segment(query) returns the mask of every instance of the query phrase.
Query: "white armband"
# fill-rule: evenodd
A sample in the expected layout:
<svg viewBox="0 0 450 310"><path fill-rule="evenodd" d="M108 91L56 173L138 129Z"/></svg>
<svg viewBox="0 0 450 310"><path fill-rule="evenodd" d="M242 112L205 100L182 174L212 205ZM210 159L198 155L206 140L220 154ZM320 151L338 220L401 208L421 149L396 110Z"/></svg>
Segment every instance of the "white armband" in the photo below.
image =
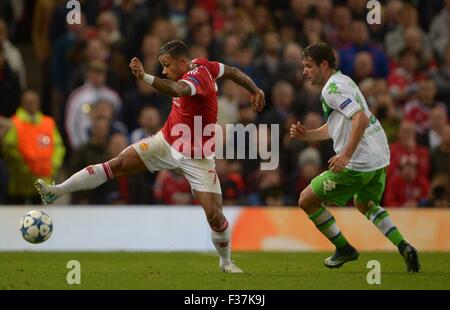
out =
<svg viewBox="0 0 450 310"><path fill-rule="evenodd" d="M144 76L143 81L151 85L153 85L155 77L152 75L148 74L144 74Z"/></svg>

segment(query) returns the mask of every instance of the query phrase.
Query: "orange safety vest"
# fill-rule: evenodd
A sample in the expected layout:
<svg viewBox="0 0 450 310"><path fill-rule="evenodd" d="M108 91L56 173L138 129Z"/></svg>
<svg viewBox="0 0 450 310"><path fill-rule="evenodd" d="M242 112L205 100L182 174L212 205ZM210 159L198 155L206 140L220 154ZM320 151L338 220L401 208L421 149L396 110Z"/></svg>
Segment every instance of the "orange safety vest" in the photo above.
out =
<svg viewBox="0 0 450 310"><path fill-rule="evenodd" d="M52 162L52 158L54 151L54 134L55 124L52 118L46 116L42 116L41 122L36 124L22 121L16 114L12 118L13 123L17 131L18 148L26 164L34 175L38 176L47 177L51 176L53 168Z"/></svg>

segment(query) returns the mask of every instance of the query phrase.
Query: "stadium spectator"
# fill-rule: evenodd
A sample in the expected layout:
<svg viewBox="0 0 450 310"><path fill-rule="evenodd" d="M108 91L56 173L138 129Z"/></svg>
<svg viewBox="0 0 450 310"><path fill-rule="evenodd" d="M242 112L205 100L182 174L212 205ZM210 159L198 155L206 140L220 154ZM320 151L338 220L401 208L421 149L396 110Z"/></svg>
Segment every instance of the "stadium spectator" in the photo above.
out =
<svg viewBox="0 0 450 310"><path fill-rule="evenodd" d="M22 91L26 88L27 84L26 69L22 57L21 53L18 48L14 46L11 42L8 37L8 27L5 21L0 18L0 45L2 46L5 59L8 63L13 71L18 75Z"/></svg>
<svg viewBox="0 0 450 310"><path fill-rule="evenodd" d="M246 44L242 44L238 52L238 56L237 60L236 65L239 69L248 75L254 80L256 84L260 84L262 79L263 79L258 71L258 70L255 65L253 59L253 52L251 48Z"/></svg>
<svg viewBox="0 0 450 310"><path fill-rule="evenodd" d="M121 32L119 30L118 19L116 15L111 11L103 11L97 16L96 21L96 25L98 34L98 38L101 40L104 45L115 49L115 48L120 49L123 43L124 39Z"/></svg>
<svg viewBox="0 0 450 310"><path fill-rule="evenodd" d="M193 203L193 198L190 187L189 183L179 170L163 170L158 173L154 186L154 196L157 202L164 204L175 205L188 205Z"/></svg>
<svg viewBox="0 0 450 310"><path fill-rule="evenodd" d="M384 92L377 92L379 95L375 99L375 101L372 107L372 112L380 122L386 134L389 143L393 143L396 138L398 130L400 126L400 119L399 117L393 101L391 97L388 93Z"/></svg>
<svg viewBox="0 0 450 310"><path fill-rule="evenodd" d="M161 46L161 41L159 37L152 34L148 34L144 36L141 46L140 51L142 55L144 67L150 72L153 74L157 74L161 71L161 67L158 60L158 53Z"/></svg>
<svg viewBox="0 0 450 310"><path fill-rule="evenodd" d="M401 11L398 16L398 20L399 24L390 32L386 35L384 44L387 55L394 60L399 58L402 50L409 49L406 40L407 34L406 36L407 30L411 28L418 32L418 35L411 33L407 36L419 40L415 43L408 39L409 42L414 44L414 46L421 46L422 50L425 55L432 55L431 46L427 34L419 28L418 19L418 10L412 5L403 1ZM417 53L419 51L412 50Z"/></svg>
<svg viewBox="0 0 450 310"><path fill-rule="evenodd" d="M279 206L288 205L286 199L281 179L281 174L279 170L262 170L257 172L257 177L258 191L251 195L248 194L246 203L251 205L268 206Z"/></svg>
<svg viewBox="0 0 450 310"><path fill-rule="evenodd" d="M160 38L161 42L166 42L172 40L176 38L176 29L175 25L171 23L166 19L162 17L158 17L157 19L153 21L151 28L150 34L153 35L157 36Z"/></svg>
<svg viewBox="0 0 450 310"><path fill-rule="evenodd" d="M386 13L386 18L385 22L388 30L393 30L399 24L399 20L401 15L402 7L403 5L402 0L391 0L386 4L386 8L385 15Z"/></svg>
<svg viewBox="0 0 450 310"><path fill-rule="evenodd" d="M3 156L0 156L0 204L5 203L6 203L6 199L8 190L8 181L7 166L3 159ZM0 141L3 141L3 138L6 133L9 129L11 125L11 123L9 119L0 115ZM1 151L0 155L2 155Z"/></svg>
<svg viewBox="0 0 450 310"><path fill-rule="evenodd" d="M34 9L33 13L32 32L32 36L33 50L37 60L43 64L48 65L48 61L50 56L51 50L49 32L51 28L50 26L51 20L51 16L56 4L56 1L50 0L38 0Z"/></svg>
<svg viewBox="0 0 450 310"><path fill-rule="evenodd" d="M192 30L196 28L197 26L205 24L210 24L210 17L207 12L203 7L196 5L191 8L189 12L189 16L186 22L187 24L187 33L192 33Z"/></svg>
<svg viewBox="0 0 450 310"><path fill-rule="evenodd" d="M70 164L71 172L79 170L89 166L92 163L97 163L105 161L109 158L108 148L110 135L110 124L107 118L96 118L92 124L88 141L80 146L72 155ZM95 192L88 192L88 191L73 193L71 197L71 203L76 204L104 204L108 203L107 197L111 190L111 183L101 185Z"/></svg>
<svg viewBox="0 0 450 310"><path fill-rule="evenodd" d="M235 124L238 120L238 106L241 99L241 95L239 87L231 81L226 80L222 83L221 92L218 98L218 124L224 126L227 124Z"/></svg>
<svg viewBox="0 0 450 310"><path fill-rule="evenodd" d="M437 95L436 99L441 101L445 103L447 107L449 118L450 116L450 43L446 50L445 55L438 70L433 76L433 78L437 86Z"/></svg>
<svg viewBox="0 0 450 310"><path fill-rule="evenodd" d="M52 47L50 63L51 75L51 80L53 88L56 93L58 103L63 100L69 91L69 83L73 73L74 68L76 68L80 59L78 59L82 50L81 48L86 42L88 34L91 32L86 22L85 14L81 14L80 19L80 24L68 24L66 27L66 16L65 7L62 7L63 23L62 29L68 29L57 38L53 43ZM61 25L51 27L60 27Z"/></svg>
<svg viewBox="0 0 450 310"><path fill-rule="evenodd" d="M253 19L253 23L255 31L255 33L262 37L264 36L264 34L272 32L276 30L275 24L272 15L269 11L267 7L262 5L257 5L252 11ZM231 2L233 1L228 1Z"/></svg>
<svg viewBox="0 0 450 310"><path fill-rule="evenodd" d="M255 26L252 19L252 11L245 10L240 8L236 13L233 24L233 32L237 34L241 42L245 42L246 46L248 46L252 51L252 52L256 53L262 49L262 41L260 36L255 33Z"/></svg>
<svg viewBox="0 0 450 310"><path fill-rule="evenodd" d="M283 125L288 116L292 113L292 109L294 101L294 90L291 84L283 80L281 80L275 83L271 91L272 95L272 107L260 118L260 123L269 124L278 124L280 127L280 137L284 136L284 130Z"/></svg>
<svg viewBox="0 0 450 310"><path fill-rule="evenodd" d="M121 1L120 4L114 6L113 11L117 17L120 32L123 38L121 48L125 55L126 59L130 59L134 55L135 55L142 40L150 25L150 21L154 21L156 19L151 17L152 14L158 13L159 10L148 6L155 5L159 5L158 2L152 1L146 1L147 5L141 1L131 0ZM161 31L161 35L165 33Z"/></svg>
<svg viewBox="0 0 450 310"><path fill-rule="evenodd" d="M162 118L164 119L168 116L170 109L170 103L167 97L163 96L154 90L154 89L144 82L138 79L136 86L138 87L131 89L124 94L124 102L122 106L121 113L122 119L125 124L130 131L132 131L139 127L138 120L140 111L143 107L147 105L151 105L157 108L160 113Z"/></svg>
<svg viewBox="0 0 450 310"><path fill-rule="evenodd" d="M333 27L328 28L325 33L326 41L330 43L330 45L339 50L348 47L351 43L352 31L351 27L352 19L350 9L343 5L336 5L333 10Z"/></svg>
<svg viewBox="0 0 450 310"><path fill-rule="evenodd" d="M57 118L59 114L59 110L53 103L51 96L51 77L49 68L50 62L51 48L52 50L49 34L51 30L51 17L57 1L51 0L37 0L34 8L31 29L31 37L34 55L39 67L39 76L42 104L42 109L43 113L49 114Z"/></svg>
<svg viewBox="0 0 450 310"><path fill-rule="evenodd" d="M279 80L285 80L295 87L297 86L301 86L302 81L301 72L301 63L297 60L301 59L302 49L298 43L292 42L288 42L285 46L283 50L282 57L282 61L279 68L276 79Z"/></svg>
<svg viewBox="0 0 450 310"><path fill-rule="evenodd" d="M390 72L387 79L388 81L389 91L394 100L398 104L402 104L409 99L417 92L417 87L416 83L420 80L423 79L423 75L418 70L418 60L419 56L414 50L405 49L400 52L399 57L398 66Z"/></svg>
<svg viewBox="0 0 450 310"><path fill-rule="evenodd" d="M70 92L84 84L89 68L89 64L92 62L102 62L107 64L107 75L106 84L110 87L122 92L122 88L127 87L129 78L128 76L124 77L123 70L125 65L126 70L126 63L122 56L105 44L98 38L92 38L87 41L85 46L80 53L78 65L73 70L71 77L68 82L68 89Z"/></svg>
<svg viewBox="0 0 450 310"><path fill-rule="evenodd" d="M429 128L429 118L430 110L437 106L441 106L444 110L446 109L444 104L435 101L436 90L436 86L433 80L423 80L418 83L418 88L417 99L406 103L404 107L404 113L405 119L413 123L414 123L416 132L418 136L418 141L422 144L427 144L423 141L426 141L426 134ZM444 114L448 113L445 110Z"/></svg>
<svg viewBox="0 0 450 310"><path fill-rule="evenodd" d="M431 22L430 29L430 37L432 44L433 50L442 60L444 57L446 49L450 42L448 38L450 34L449 31L450 17L449 19L450 11L450 0L445 0L445 5L438 15L433 18Z"/></svg>
<svg viewBox="0 0 450 310"><path fill-rule="evenodd" d="M442 132L441 141L440 145L435 148L431 153L431 170L433 176L439 173L443 173L450 176L450 167L449 163L450 153L450 125L448 124L443 127Z"/></svg>
<svg viewBox="0 0 450 310"><path fill-rule="evenodd" d="M437 208L450 208L450 181L449 174L441 173L433 178L431 187L430 192L429 206Z"/></svg>
<svg viewBox="0 0 450 310"><path fill-rule="evenodd" d="M242 43L240 37L234 34L229 34L224 37L221 42L221 47L220 58L224 60L224 62L232 63L233 64L237 64L239 56L239 53L240 47Z"/></svg>
<svg viewBox="0 0 450 310"><path fill-rule="evenodd" d="M318 175L323 171L322 166L321 155L319 151L315 148L311 147L307 147L299 154L297 164L297 168L295 172L290 179L291 180L287 183L290 184L289 192L291 201L294 201L298 198L300 193L309 185L312 179Z"/></svg>
<svg viewBox="0 0 450 310"><path fill-rule="evenodd" d="M89 117L90 105L94 104L101 99L110 101L113 105L116 112L120 111L122 103L120 98L114 90L105 85L107 68L105 64L101 62L94 61L89 64L87 77L84 85L73 91L68 100L66 106L65 120L66 132L72 149L77 149L88 141L88 132L91 122Z"/></svg>
<svg viewBox="0 0 450 310"><path fill-rule="evenodd" d="M427 203L428 193L430 185L428 179L418 171L418 159L414 156L403 156L400 165L400 172L388 180L386 188L385 199L384 204L389 207L418 207L419 205L423 205Z"/></svg>
<svg viewBox="0 0 450 310"><path fill-rule="evenodd" d="M40 204L40 197L36 192L33 184L38 178L42 178L50 182L57 174L62 164L65 152L64 145L54 120L48 116L44 116L40 111L40 99L37 93L33 91L25 91L22 96L21 105L17 110L15 115L11 119L10 128L4 135L1 141L1 149L8 167L9 174L8 195L6 202L10 204L24 204L29 203L36 204Z"/></svg>
<svg viewBox="0 0 450 310"><path fill-rule="evenodd" d="M401 169L400 165L404 158L414 157L418 161L417 168L418 174L421 176L428 177L430 170L430 161L428 149L418 144L416 138L416 133L414 128L414 124L408 121L403 121L400 126L397 136L397 141L396 141L390 145L391 156L390 161L390 165L388 168L388 178L393 177L399 173Z"/></svg>
<svg viewBox="0 0 450 310"><path fill-rule="evenodd" d="M108 194L106 197L106 203L111 204L121 204L121 205L130 203L130 197L129 193L130 185L129 178L126 176L120 176L113 181L110 185L109 183L110 189ZM108 149L108 156L113 157L118 156L128 145L128 140L127 136L121 133L113 133L109 140Z"/></svg>
<svg viewBox="0 0 450 310"><path fill-rule="evenodd" d="M328 159L332 157L334 153L331 140L326 140L322 141L304 141L304 147L312 147L318 149L321 155L322 168L327 168ZM313 112L309 112L311 113L306 114L302 122L307 129L310 130L321 127L323 123L323 119L320 114Z"/></svg>
<svg viewBox="0 0 450 310"><path fill-rule="evenodd" d="M301 73L303 69L302 64L299 70L298 82L292 84L295 89L295 103L293 107L294 114L300 119L304 117L307 113L312 112L322 114L323 112L321 105L320 96L320 88L310 83L305 83L304 77Z"/></svg>
<svg viewBox="0 0 450 310"><path fill-rule="evenodd" d="M410 27L405 30L404 35L405 44L404 48L414 50L419 56L419 60L418 67L421 69L426 69L435 64L431 63L433 55L432 53L432 49L430 48L431 44L428 38L419 27Z"/></svg>
<svg viewBox="0 0 450 310"><path fill-rule="evenodd" d="M303 21L303 29L302 34L300 37L300 42L302 46L307 46L322 41L323 25L317 14L316 6L311 6L306 17Z"/></svg>
<svg viewBox="0 0 450 310"><path fill-rule="evenodd" d="M385 78L388 74L388 61L385 54L382 49L371 43L368 28L365 22L361 21L353 21L351 25L352 31L352 44L345 48L339 50L340 62L340 68L344 74L354 76L356 67L355 63L358 54L362 52L366 52L370 55L373 64L370 73L373 73L374 77L379 78Z"/></svg>
<svg viewBox="0 0 450 310"><path fill-rule="evenodd" d="M244 181L242 176L238 173L231 170L230 164L226 159L221 159L216 161L216 169L217 175L220 180L224 205L235 205L239 202L242 197L244 189Z"/></svg>
<svg viewBox="0 0 450 310"><path fill-rule="evenodd" d="M445 129L448 123L447 112L443 107L439 106L432 108L429 115L429 129L426 134L424 139L426 147L427 145L431 151L434 151L442 142Z"/></svg>
<svg viewBox="0 0 450 310"><path fill-rule="evenodd" d="M117 16L110 11L104 11L99 14L96 21L96 34L97 36L108 50L109 52L109 56L106 60L108 67L108 75L107 84L116 89L119 93L123 93L128 87L132 81L130 76L127 71L128 60L124 53L124 50L126 52L127 47L124 47L128 38L124 38L122 34L119 30L119 28Z"/></svg>
<svg viewBox="0 0 450 310"><path fill-rule="evenodd" d="M19 78L14 72L9 65L6 60L3 47L0 44L0 98L2 98L2 104L0 104L0 116L11 117L15 112L20 103L21 90L20 89Z"/></svg>
<svg viewBox="0 0 450 310"><path fill-rule="evenodd" d="M120 133L128 137L128 131L126 126L122 122L118 120L117 114L118 114L113 105L108 99L100 98L99 100L90 106L89 115L92 123L96 119L101 118L105 118L109 122L110 126L110 134Z"/></svg>
<svg viewBox="0 0 450 310"><path fill-rule="evenodd" d="M371 56L368 52L360 52L356 54L354 62L353 74L355 83L359 84L362 81L368 78L370 78L375 77L373 60Z"/></svg>
<svg viewBox="0 0 450 310"><path fill-rule="evenodd" d="M134 130L131 134L130 139L131 143L134 143L146 137L151 136L155 134L160 130L161 126L161 117L158 110L152 106L144 106L141 111L139 117L139 122L140 128Z"/></svg>
<svg viewBox="0 0 450 310"><path fill-rule="evenodd" d="M261 79L261 87L266 94L267 98L270 98L270 91L276 81L276 75L279 71L281 63L280 54L280 38L277 32L269 32L264 34L264 45L262 55L255 59L255 66Z"/></svg>

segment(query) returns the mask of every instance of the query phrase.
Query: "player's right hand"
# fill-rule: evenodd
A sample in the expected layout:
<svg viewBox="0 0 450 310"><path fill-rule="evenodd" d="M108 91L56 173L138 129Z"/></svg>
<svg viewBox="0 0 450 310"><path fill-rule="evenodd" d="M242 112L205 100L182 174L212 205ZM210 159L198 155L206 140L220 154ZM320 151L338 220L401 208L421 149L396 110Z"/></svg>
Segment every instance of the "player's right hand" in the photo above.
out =
<svg viewBox="0 0 450 310"><path fill-rule="evenodd" d="M290 138L293 139L297 139L302 140L306 137L308 129L304 126L298 121L298 122L292 125L290 129Z"/></svg>
<svg viewBox="0 0 450 310"><path fill-rule="evenodd" d="M131 61L129 65L129 67L134 75L138 78L142 80L143 79L145 74L142 63L141 62L137 57L134 57Z"/></svg>

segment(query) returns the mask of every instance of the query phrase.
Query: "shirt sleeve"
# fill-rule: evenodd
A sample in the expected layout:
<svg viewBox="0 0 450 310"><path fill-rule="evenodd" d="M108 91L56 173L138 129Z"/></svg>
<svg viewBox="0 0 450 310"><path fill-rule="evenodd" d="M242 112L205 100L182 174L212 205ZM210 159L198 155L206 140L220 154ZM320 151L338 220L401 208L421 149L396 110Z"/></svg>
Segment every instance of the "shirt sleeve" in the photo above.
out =
<svg viewBox="0 0 450 310"><path fill-rule="evenodd" d="M219 62L214 61L210 61L204 58L198 58L192 61L195 64L200 65L206 67L209 72L210 73L212 78L215 80L223 76L224 72L224 64Z"/></svg>
<svg viewBox="0 0 450 310"><path fill-rule="evenodd" d="M207 83L204 75L206 74L205 70L199 67L197 67L185 74L181 80L182 81L188 84L191 89L191 96L198 95L205 95L207 92Z"/></svg>
<svg viewBox="0 0 450 310"><path fill-rule="evenodd" d="M322 95L326 102L332 109L337 111L343 114L346 118L350 119L355 113L362 109L361 105L357 101L353 93L352 93L345 88L340 85L335 83L331 83L323 90Z"/></svg>

